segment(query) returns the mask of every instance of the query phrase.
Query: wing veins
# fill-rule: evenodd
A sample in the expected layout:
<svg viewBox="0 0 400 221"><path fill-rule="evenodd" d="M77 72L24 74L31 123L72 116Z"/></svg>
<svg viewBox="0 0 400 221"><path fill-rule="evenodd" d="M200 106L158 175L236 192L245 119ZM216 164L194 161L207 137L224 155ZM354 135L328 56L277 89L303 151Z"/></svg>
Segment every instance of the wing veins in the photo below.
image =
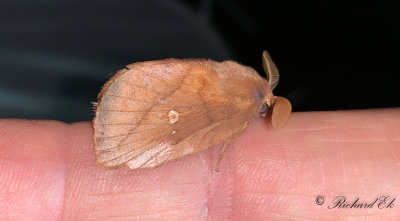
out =
<svg viewBox="0 0 400 221"><path fill-rule="evenodd" d="M209 134L211 131L211 129L219 125L228 118L224 118L210 125L200 128L194 133L184 138L175 144L174 145L178 144L184 140L192 137L204 130L207 129L206 134ZM139 149L140 148L136 148L124 153L106 161L107 162L115 161L117 159L125 156ZM151 139L151 141L146 143L139 146L137 146L141 148L152 143L152 142L156 142L158 146L159 143L160 145L160 141L157 140L165 135L163 133L159 133L163 135L155 137L155 139ZM121 145L116 146L116 147L105 150L101 150L100 152L110 152L114 149L120 149L120 148L131 144L135 142L136 141L134 141ZM140 152L139 153L123 163L124 164L136 158L141 155L148 150L155 148L156 147L152 147ZM142 165L141 166L145 165L149 160ZM185 122L188 123L190 122Z"/></svg>
<svg viewBox="0 0 400 221"><path fill-rule="evenodd" d="M153 155L147 160L138 167L139 168L143 167L145 165L150 161L161 154L162 153L166 151L166 149L160 149L160 151L159 151L155 154ZM136 156L130 160L130 161L135 159L140 155L138 155ZM127 162L129 162L128 160Z"/></svg>
<svg viewBox="0 0 400 221"><path fill-rule="evenodd" d="M163 95L163 94L157 91L153 90L150 88L135 84L127 80L121 78L122 81L130 85L135 87L144 89L146 91L152 91L150 92L155 93L159 95Z"/></svg>
<svg viewBox="0 0 400 221"><path fill-rule="evenodd" d="M112 150L121 148L136 142L135 139L134 141L122 144L121 141L118 145L118 146L106 149L104 151L102 150L99 151L107 152L111 152ZM160 129L156 127L157 128L146 129L148 130L135 131L134 129L133 133L126 134L129 135L134 135L139 133L143 131L149 131L155 129ZM185 123L180 126L183 127L188 124L193 122L186 121ZM199 130L200 130L206 127L201 127ZM156 139L157 139L163 136L158 136L160 137L156 137ZM154 138L151 140L155 140ZM181 141L184 140L183 138ZM175 143L177 144L180 142ZM156 141L159 142L161 141ZM140 145L139 147L141 147Z"/></svg>
<svg viewBox="0 0 400 221"><path fill-rule="evenodd" d="M123 134L111 136L96 136L96 138L112 138L124 136L130 135L132 134L127 133L128 134ZM135 134L139 132L149 131L155 128L151 128L149 129L138 131L137 131L134 133L133 134Z"/></svg>
<svg viewBox="0 0 400 221"><path fill-rule="evenodd" d="M117 156L107 161L113 161L117 159L127 155L139 149L139 148L134 148L136 149L131 149L131 150L127 152ZM150 144L155 141L154 140L153 138L151 141L146 143L139 146L137 147L141 147L140 148L145 146ZM125 163L131 160L136 158L138 156L145 152L146 151L143 151L139 153L133 157L129 160L124 162ZM133 143L135 142L131 142L117 147L114 148L120 148L124 146L126 146L132 143ZM161 137L163 136L158 136L157 139ZM148 149L152 149L154 148L150 148Z"/></svg>
<svg viewBox="0 0 400 221"><path fill-rule="evenodd" d="M147 101L136 99L129 97L125 97L112 94L106 93L102 95L105 96L109 96L116 97L118 98L131 100L145 103L149 103L154 104L154 102Z"/></svg>
<svg viewBox="0 0 400 221"><path fill-rule="evenodd" d="M148 75L146 75L146 76L156 80L158 80L158 81L163 83L169 87L173 87L174 86L168 83L163 79L161 78L157 78L150 74Z"/></svg>
<svg viewBox="0 0 400 221"><path fill-rule="evenodd" d="M176 92L182 85L182 81L183 83L188 75L186 75L177 83L178 87L174 89L169 93L161 98L162 99L164 99L170 96ZM143 117L138 123L137 125L141 125L141 123L146 115L148 115L148 113L157 105L154 103L152 103L151 107L150 107L144 112ZM117 146L124 142L127 138L128 136L121 140ZM136 128L132 128L128 133L131 133Z"/></svg>
<svg viewBox="0 0 400 221"><path fill-rule="evenodd" d="M178 106L174 106L170 105L171 107L171 108L165 109L154 109L148 112L168 111L169 111L173 108L178 109L176 108L192 109L197 107L201 107L204 105L194 105ZM98 110L104 111L117 112L145 112L147 111L141 110L119 110L107 109L99 108ZM163 105L165 105L164 103Z"/></svg>

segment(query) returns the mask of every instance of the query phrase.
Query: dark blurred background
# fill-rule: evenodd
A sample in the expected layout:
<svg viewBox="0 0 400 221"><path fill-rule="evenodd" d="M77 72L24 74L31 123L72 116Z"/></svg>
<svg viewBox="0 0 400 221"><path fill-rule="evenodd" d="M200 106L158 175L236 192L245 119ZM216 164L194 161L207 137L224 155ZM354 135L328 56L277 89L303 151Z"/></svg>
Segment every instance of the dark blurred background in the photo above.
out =
<svg viewBox="0 0 400 221"><path fill-rule="evenodd" d="M117 70L132 62L172 57L179 58L189 58L198 57L219 60L232 59L253 67L262 73L261 54L264 49L268 50L281 72L281 81L274 93L288 98L293 102L295 111L354 109L389 107L400 107L398 62L400 57L400 30L399 8L394 2L373 0L355 1L284 1L194 0L190 1L178 0L143 1L113 0L80 1L75 0L0 0L0 118L13 117L21 118L54 119L69 122L93 119L91 106L104 82Z"/></svg>

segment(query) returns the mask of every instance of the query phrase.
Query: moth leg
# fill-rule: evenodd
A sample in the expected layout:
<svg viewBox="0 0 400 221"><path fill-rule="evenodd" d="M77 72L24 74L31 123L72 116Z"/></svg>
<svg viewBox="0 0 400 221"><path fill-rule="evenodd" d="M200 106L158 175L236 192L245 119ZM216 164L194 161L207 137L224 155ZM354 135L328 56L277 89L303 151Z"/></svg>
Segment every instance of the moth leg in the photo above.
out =
<svg viewBox="0 0 400 221"><path fill-rule="evenodd" d="M233 140L234 139L244 132L244 131L247 127L248 126L248 122L245 122L242 126L240 130L239 130L235 133L234 133L224 142L224 146L222 148L220 152L216 166L215 172L219 172L219 168L220 162L222 159L224 153L227 147Z"/></svg>
<svg viewBox="0 0 400 221"><path fill-rule="evenodd" d="M216 166L216 167L215 171L218 172L219 172L219 168L220 162L222 159L222 157L225 151L227 146L231 143L232 139L230 139L226 141L225 140L224 145L220 152Z"/></svg>

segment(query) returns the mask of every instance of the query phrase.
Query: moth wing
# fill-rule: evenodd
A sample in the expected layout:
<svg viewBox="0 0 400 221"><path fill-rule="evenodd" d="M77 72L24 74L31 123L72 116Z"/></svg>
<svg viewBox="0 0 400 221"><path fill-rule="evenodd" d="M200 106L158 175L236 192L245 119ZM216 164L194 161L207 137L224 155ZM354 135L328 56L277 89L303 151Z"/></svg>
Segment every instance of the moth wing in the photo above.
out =
<svg viewBox="0 0 400 221"><path fill-rule="evenodd" d="M224 120L201 129L195 133L191 134L180 142L175 145L161 144L153 148L147 150L140 154L139 156L132 159L125 164L131 169L144 168L151 168L156 167L162 164L171 160L179 158L189 154L195 153L206 149L211 146L215 146L223 141L227 140L228 137L236 136L240 131L241 133L243 127L242 122L235 120Z"/></svg>
<svg viewBox="0 0 400 221"><path fill-rule="evenodd" d="M217 73L206 65L200 64L206 61L188 61L184 62L171 59L160 61L137 63L128 66L128 69L123 69L107 82L99 95L99 100L94 121L94 136L95 150L98 163L110 167L117 167L125 163L132 169L136 168L155 167L166 161L203 149L207 146L218 144L226 139L225 134L229 135L229 130L222 135L204 140L197 140L201 147L193 147L189 140L199 139L217 128L226 127L231 124L228 118L239 111L226 100L226 96L219 90L215 83L217 79ZM207 99L213 99L214 102L208 102Z"/></svg>

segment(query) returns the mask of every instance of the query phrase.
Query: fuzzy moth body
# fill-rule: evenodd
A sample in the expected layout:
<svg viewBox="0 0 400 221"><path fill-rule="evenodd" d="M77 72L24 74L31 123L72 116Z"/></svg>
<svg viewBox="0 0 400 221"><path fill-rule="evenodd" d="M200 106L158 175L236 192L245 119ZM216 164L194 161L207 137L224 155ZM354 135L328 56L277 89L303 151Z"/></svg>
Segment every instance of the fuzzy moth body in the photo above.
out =
<svg viewBox="0 0 400 221"><path fill-rule="evenodd" d="M268 53L263 51L263 66L268 79L263 78L253 69L233 61L216 62L211 60L197 59L169 59L134 63L119 71L104 85L98 97L95 116L93 122L95 151L97 162L107 167L113 168L125 165L132 169L157 167L169 161L204 150L215 145L225 142L221 152L218 164L221 159L227 145L247 128L248 123L258 116L271 116L272 127L279 128L284 126L288 120L291 112L290 102L285 98L274 96L272 92L279 80L279 73Z"/></svg>

